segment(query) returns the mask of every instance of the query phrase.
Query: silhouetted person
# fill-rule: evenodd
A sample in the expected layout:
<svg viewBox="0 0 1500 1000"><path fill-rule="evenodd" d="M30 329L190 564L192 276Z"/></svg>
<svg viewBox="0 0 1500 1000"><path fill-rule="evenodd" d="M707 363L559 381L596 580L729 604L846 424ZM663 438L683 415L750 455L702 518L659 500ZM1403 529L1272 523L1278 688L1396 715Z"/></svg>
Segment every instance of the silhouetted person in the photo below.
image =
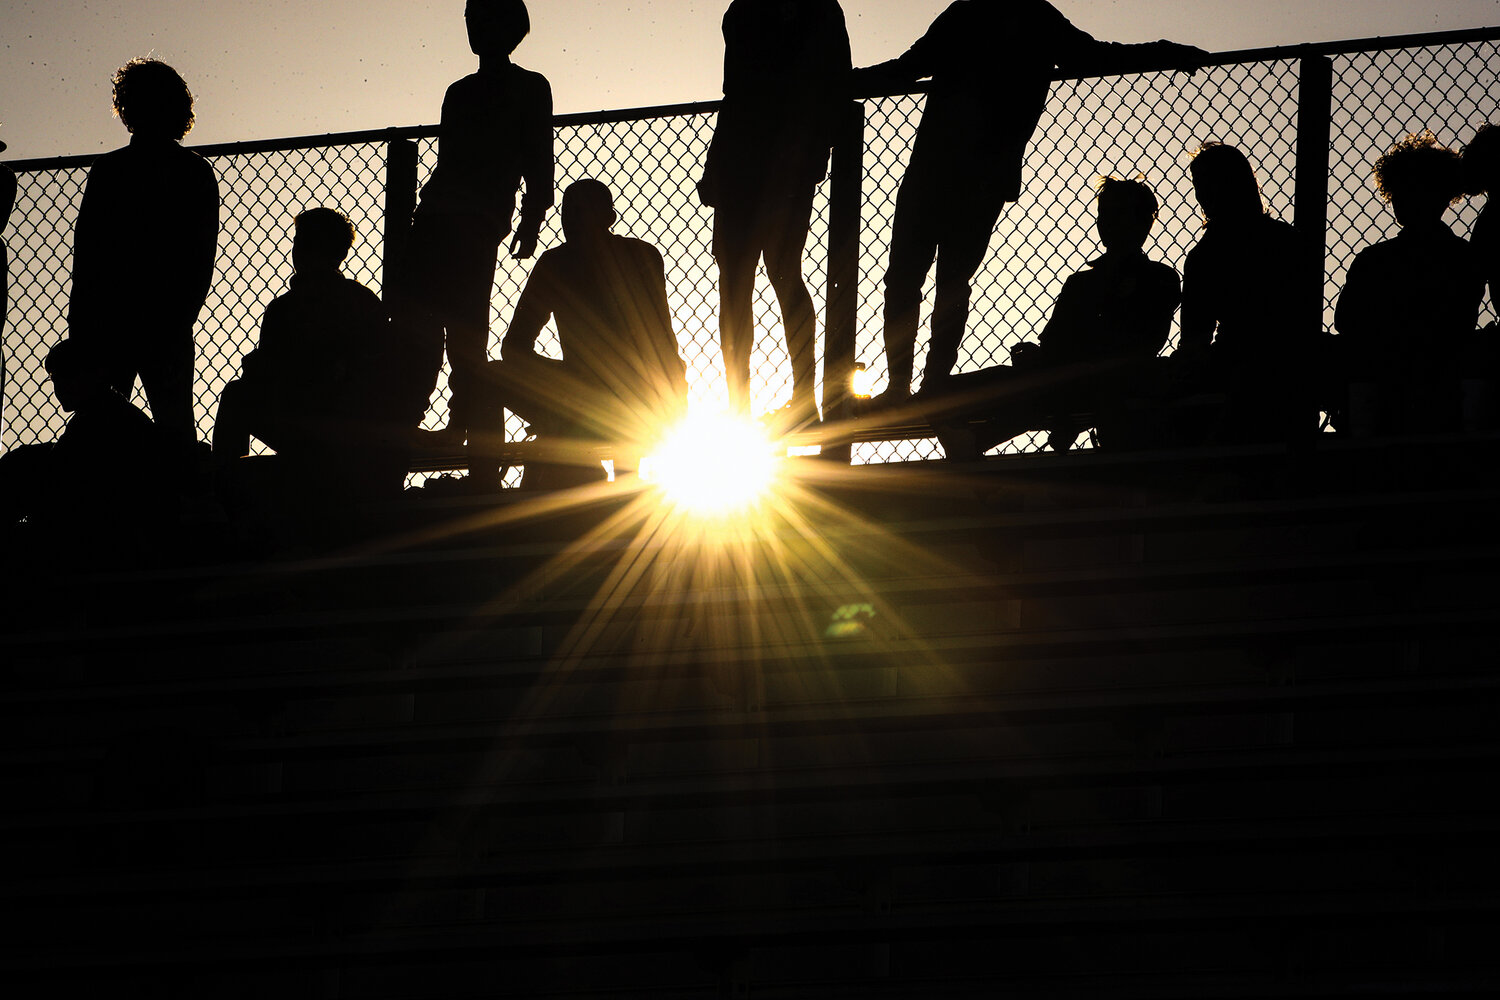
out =
<svg viewBox="0 0 1500 1000"><path fill-rule="evenodd" d="M1479 129L1471 141L1464 147L1462 155L1467 194L1487 196L1485 206L1474 223L1468 240L1481 261L1493 306L1500 312L1500 209L1495 201L1500 189L1500 126L1486 124Z"/></svg>
<svg viewBox="0 0 1500 1000"><path fill-rule="evenodd" d="M339 268L353 244L355 229L343 214L331 208L313 208L296 216L292 258L295 270L288 291L266 306L258 346L242 359L242 378L223 387L214 428L214 453L222 465L247 454L252 434L284 456L326 459L345 453L369 435L375 389L370 380L385 345L387 324L380 299L361 283L343 276Z"/></svg>
<svg viewBox="0 0 1500 1000"><path fill-rule="evenodd" d="M445 332L450 369L449 421L436 443L459 446L466 438L488 350L491 296L499 248L511 231L518 188L525 182L518 227L510 248L513 258L529 258L534 254L544 216L553 203L552 94L547 79L512 63L509 56L531 30L524 0L468 0L465 15L471 49L480 58L479 70L449 86L443 103L437 164L421 195L408 248L411 287L398 308L420 327L427 397L434 390L442 362Z"/></svg>
<svg viewBox="0 0 1500 1000"><path fill-rule="evenodd" d="M1170 265L1150 260L1142 249L1157 217L1158 201L1149 187L1142 182L1104 178L1097 200L1099 238L1107 251L1067 279L1037 344L1020 344L1012 353L1012 365L956 375L917 395L922 406L988 415L988 426L976 432L972 453L955 439L944 442L951 458L972 457L1050 418L1048 445L1060 451L1069 449L1082 429L1071 417L1078 412L1094 413L1106 441L1111 414L1164 347L1181 297L1179 275Z"/></svg>
<svg viewBox="0 0 1500 1000"><path fill-rule="evenodd" d="M1199 49L1166 41L1137 45L1100 42L1074 26L1046 0L958 0L941 13L923 37L898 59L856 72L857 88L907 87L924 77L932 78L926 107L897 197L885 283L885 338L890 385L876 405L896 403L909 396L923 284L936 259L936 294L924 383L935 385L952 372L966 327L971 279L981 265L1002 208L1022 195L1024 154L1043 114L1054 72L1120 72L1139 66L1198 67L1208 54Z"/></svg>
<svg viewBox="0 0 1500 1000"><path fill-rule="evenodd" d="M539 438L619 443L616 469L630 467L628 452L650 444L685 413L687 396L686 372L672 327L662 255L649 243L609 232L617 219L609 189L596 179L573 183L564 194L561 217L567 242L543 254L532 271L502 344L502 362L491 362L489 376L502 401L528 421ZM563 357L560 361L535 354L535 342L549 319L555 317ZM491 408L494 435L501 433L497 404ZM480 469L477 461L471 474L493 474L493 468Z"/></svg>
<svg viewBox="0 0 1500 1000"><path fill-rule="evenodd" d="M753 298L757 264L764 257L767 273L780 305L793 378L793 396L783 416L793 426L816 418L815 379L816 320L813 302L802 276L802 256L810 228L814 192L826 173L837 120L849 98L850 45L843 12L837 0L733 0L722 21L725 43L724 98L697 192L703 204L714 208L713 252L719 268L721 342L732 408L747 413L750 405L750 366L755 336Z"/></svg>
<svg viewBox="0 0 1500 1000"><path fill-rule="evenodd" d="M15 201L17 190L17 177L10 168L0 164L0 410L3 410L3 393L6 377L5 359L3 354L4 336L8 311L8 251L5 239L5 234ZM0 154L6 150L7 144L0 140ZM0 416L0 429L3 429L3 416Z"/></svg>
<svg viewBox="0 0 1500 1000"><path fill-rule="evenodd" d="M92 348L71 338L56 344L43 361L61 409L73 414L56 442L16 447L0 457L0 520L7 528L23 518L44 531L63 531L76 539L102 540L129 537L163 494L163 442L151 419L111 386L107 366Z"/></svg>
<svg viewBox="0 0 1500 1000"><path fill-rule="evenodd" d="M1189 253L1184 266L1180 343L1175 353L1177 366L1204 373L1229 396L1218 437L1226 441L1284 440L1315 430L1317 410L1312 395L1322 329L1322 252L1290 225L1266 213L1252 166L1238 149L1209 142L1196 153L1190 165L1195 194L1206 219L1205 233Z"/></svg>
<svg viewBox="0 0 1500 1000"><path fill-rule="evenodd" d="M71 336L102 352L112 386L128 398L139 374L157 426L184 454L197 440L194 405L195 326L214 273L220 204L216 175L206 160L178 144L194 124L193 97L173 68L154 59L135 59L115 72L113 109L132 136L129 145L99 157L90 171L75 230L72 288L68 318Z"/></svg>
<svg viewBox="0 0 1500 1000"><path fill-rule="evenodd" d="M1452 428L1457 422L1459 366L1471 342L1485 285L1478 253L1443 222L1444 212L1465 193L1461 157L1426 132L1393 145L1375 164L1376 187L1392 209L1401 230L1397 236L1361 250L1350 267L1337 304L1335 323L1350 390L1350 424L1356 434Z"/></svg>

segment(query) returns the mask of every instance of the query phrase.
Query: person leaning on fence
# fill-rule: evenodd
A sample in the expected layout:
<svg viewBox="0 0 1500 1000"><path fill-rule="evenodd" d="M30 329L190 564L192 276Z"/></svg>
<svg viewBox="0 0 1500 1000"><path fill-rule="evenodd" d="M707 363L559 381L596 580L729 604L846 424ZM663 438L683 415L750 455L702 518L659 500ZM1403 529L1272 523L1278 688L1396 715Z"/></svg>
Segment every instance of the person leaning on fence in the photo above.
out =
<svg viewBox="0 0 1500 1000"><path fill-rule="evenodd" d="M634 460L686 414L687 376L673 331L662 255L652 244L610 232L617 218L610 189L598 180L585 179L572 184L564 194L561 212L566 243L543 254L533 269L502 343L502 360L487 366L492 395L487 443L491 454L500 448L503 431L502 401L529 422L540 443L566 452L569 443L580 447L571 464L566 453L550 468L539 478L528 468L526 487L570 485L602 478L596 444L612 443L617 473L634 468ZM481 445L474 446L470 472L479 487L498 488L497 461L480 462ZM562 357L559 361L536 353L535 344L548 320L555 317Z"/></svg>
<svg viewBox="0 0 1500 1000"><path fill-rule="evenodd" d="M198 439L194 413L195 325L212 282L216 256L220 201L216 175L206 160L178 144L194 125L193 97L182 78L169 65L153 59L134 59L114 74L114 110L132 136L129 145L98 157L89 173L75 229L71 295L68 316L70 336L99 351L114 387L128 398L139 374L154 420L165 436L186 455Z"/></svg>
<svg viewBox="0 0 1500 1000"><path fill-rule="evenodd" d="M552 94L547 78L511 63L510 55L531 30L524 0L469 0L464 10L470 44L480 61L478 71L450 85L443 101L437 164L422 193L404 256L406 275L396 284L398 320L418 337L421 410L435 388L442 363L445 336L450 369L449 421L430 443L455 447L465 442L488 354L492 289L499 248L511 231L517 191L525 180L519 223L510 247L513 258L530 258L535 252L542 223L553 202Z"/></svg>
<svg viewBox="0 0 1500 1000"><path fill-rule="evenodd" d="M931 408L949 459L976 458L993 446L1027 430L1046 426L1049 446L1060 451L1070 449L1082 427L1074 414L1088 413L1105 443L1110 443L1124 397L1150 379L1144 370L1164 348L1181 297L1178 273L1169 265L1149 259L1143 249L1157 216L1158 202L1152 190L1142 181L1102 178L1097 199L1097 229L1106 252L1067 279L1037 344L1022 343L1012 350L1012 365L956 375L917 394L918 409ZM986 417L981 427L965 426L963 433L952 433L953 420L936 415L940 411Z"/></svg>
<svg viewBox="0 0 1500 1000"><path fill-rule="evenodd" d="M1443 222L1444 212L1465 193L1460 155L1440 145L1429 131L1408 136L1381 156L1374 167L1377 190L1390 205L1401 228L1397 236L1360 250L1349 270L1335 313L1341 364L1349 388L1348 427L1357 436L1405 431L1453 429L1458 423L1461 364L1471 348L1485 281L1479 254Z"/></svg>
<svg viewBox="0 0 1500 1000"><path fill-rule="evenodd" d="M1045 109L1053 75L1059 66L1066 72L1122 72L1133 67L1195 69L1209 57L1202 49L1166 41L1137 45L1101 42L1074 26L1046 0L958 0L941 13L923 37L898 59L855 72L857 90L906 87L925 77L932 78L927 102L896 202L886 276L884 318L889 387L871 408L898 404L910 395L923 283L936 260L936 295L923 385L942 382L955 367L967 320L972 279L983 261L1003 205L1021 198L1025 152Z"/></svg>
<svg viewBox="0 0 1500 1000"><path fill-rule="evenodd" d="M753 302L757 263L764 257L768 278L779 301L793 380L792 399L779 415L779 422L794 427L817 419L815 362L816 324L814 305L801 271L816 188L826 175L838 120L849 102L850 44L842 8L836 0L733 0L724 16L724 98L697 190L702 204L714 208L713 251L719 271L721 341L731 407L746 414L750 407L750 369L755 337Z"/></svg>
<svg viewBox="0 0 1500 1000"><path fill-rule="evenodd" d="M1173 365L1193 383L1213 386L1226 396L1219 423L1203 432L1225 443L1293 440L1316 430L1322 339L1322 251L1290 225L1266 213L1252 165L1237 148L1212 142L1200 146L1189 165L1194 191L1206 221L1204 235L1188 253L1184 267L1180 338Z"/></svg>
<svg viewBox="0 0 1500 1000"><path fill-rule="evenodd" d="M287 292L266 306L257 347L242 358L242 377L227 384L221 393L214 429L214 454L222 469L248 453L252 434L287 458L344 466L348 455L371 437L376 388L371 381L387 342L385 311L378 297L364 285L341 274L340 267L355 239L354 227L342 213L330 208L313 208L296 216L292 260L295 270Z"/></svg>
<svg viewBox="0 0 1500 1000"><path fill-rule="evenodd" d="M161 505L168 495L164 482L164 441L151 419L111 386L108 362L87 344L69 337L50 349L43 363L60 407L71 415L61 435L53 442L15 447L0 456L0 520L8 531L23 519L37 529L86 547L102 544L107 548L131 536L149 520L162 514Z"/></svg>

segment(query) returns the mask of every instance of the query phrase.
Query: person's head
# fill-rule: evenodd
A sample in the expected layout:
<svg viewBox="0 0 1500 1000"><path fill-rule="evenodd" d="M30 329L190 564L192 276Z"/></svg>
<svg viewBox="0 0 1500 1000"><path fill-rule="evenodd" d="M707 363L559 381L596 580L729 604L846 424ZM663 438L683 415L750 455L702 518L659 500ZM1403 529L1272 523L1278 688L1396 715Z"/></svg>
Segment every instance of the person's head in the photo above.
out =
<svg viewBox="0 0 1500 1000"><path fill-rule="evenodd" d="M44 368L52 382L54 393L64 411L73 412L90 399L108 389L108 379L103 366L96 352L72 339L64 339L49 351L44 361Z"/></svg>
<svg viewBox="0 0 1500 1000"><path fill-rule="evenodd" d="M1423 222L1439 222L1448 206L1464 195L1463 161L1456 151L1440 145L1430 131L1410 135L1394 145L1375 162L1374 172L1377 189L1383 198L1390 203L1398 221L1403 226Z"/></svg>
<svg viewBox="0 0 1500 1000"><path fill-rule="evenodd" d="M1479 128L1475 135L1462 150L1462 155L1467 193L1472 195L1493 194L1500 190L1500 126L1487 123Z"/></svg>
<svg viewBox="0 0 1500 1000"><path fill-rule="evenodd" d="M1194 153L1190 166L1195 195L1206 219L1243 218L1265 214L1254 171L1246 157L1237 148L1216 142L1206 142Z"/></svg>
<svg viewBox="0 0 1500 1000"><path fill-rule="evenodd" d="M1123 180L1112 177L1103 177L1099 182L1097 204L1097 225L1101 241L1109 250L1130 250L1142 248L1157 217L1159 205L1153 191L1141 180Z"/></svg>
<svg viewBox="0 0 1500 1000"><path fill-rule="evenodd" d="M596 240L609 231L617 219L612 195L608 187L598 180L587 179L574 182L564 193L561 209L562 221L565 238L571 242Z"/></svg>
<svg viewBox="0 0 1500 1000"><path fill-rule="evenodd" d="M508 58L530 31L529 14L524 0L466 0L465 17L471 50L482 58Z"/></svg>
<svg viewBox="0 0 1500 1000"><path fill-rule="evenodd" d="M292 256L294 268L299 272L318 271L337 271L353 245L355 234L354 226L343 213L331 208L321 207L304 211L296 217Z"/></svg>
<svg viewBox="0 0 1500 1000"><path fill-rule="evenodd" d="M137 135L181 140L192 129L195 119L192 94L179 74L166 63L150 58L136 58L118 69L113 78L113 110L130 133Z"/></svg>

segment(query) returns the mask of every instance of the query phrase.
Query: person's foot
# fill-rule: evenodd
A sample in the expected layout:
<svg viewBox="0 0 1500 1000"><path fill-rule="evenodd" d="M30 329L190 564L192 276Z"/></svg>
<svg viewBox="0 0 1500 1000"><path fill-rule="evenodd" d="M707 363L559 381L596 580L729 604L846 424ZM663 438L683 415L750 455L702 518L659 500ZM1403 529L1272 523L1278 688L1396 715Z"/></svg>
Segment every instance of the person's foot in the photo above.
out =
<svg viewBox="0 0 1500 1000"><path fill-rule="evenodd" d="M883 392L868 399L856 401L856 416L876 415L906 406L911 402L912 396L909 389L903 390L894 388L890 388Z"/></svg>

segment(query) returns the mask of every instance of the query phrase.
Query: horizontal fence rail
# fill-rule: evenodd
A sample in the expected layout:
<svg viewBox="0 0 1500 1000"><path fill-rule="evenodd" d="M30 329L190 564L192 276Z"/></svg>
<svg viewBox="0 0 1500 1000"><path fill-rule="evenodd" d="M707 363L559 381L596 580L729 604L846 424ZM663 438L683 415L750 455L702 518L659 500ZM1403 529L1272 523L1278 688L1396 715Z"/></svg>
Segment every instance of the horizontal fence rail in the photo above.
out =
<svg viewBox="0 0 1500 1000"><path fill-rule="evenodd" d="M1356 252L1396 232L1395 218L1375 194L1370 165L1383 150L1406 134L1430 128L1444 144L1461 145L1485 120L1499 120L1500 27L1216 54L1196 74L1159 70L1120 75L1058 78L1028 156L1026 189L1000 218L975 293L959 371L1005 363L1014 344L1036 338L1066 277L1099 254L1091 199L1099 176L1142 177L1157 192L1162 211L1146 250L1179 270L1203 227L1185 167L1194 148L1210 139L1238 145L1255 165L1270 212L1325 235L1325 323ZM200 432L207 437L219 395L257 339L261 314L291 276L291 222L304 209L327 204L348 213L360 235L344 271L379 292L383 286L384 233L406 220L387 218L396 145L416 143L416 184L424 183L436 161L436 127L412 127L197 147L218 173L222 202L217 273L198 325L197 415ZM620 218L615 231L654 242L666 259L670 302L694 401L714 403L725 395L717 327L717 275L711 252L711 212L698 204L694 187L712 134L717 101L557 117L554 123L558 190L585 176L603 180L615 192ZM877 392L887 379L881 330L882 284L895 199L924 105L925 89L863 98L863 130L850 136L817 197L804 268L818 311L838 334L828 360L840 379L854 360L866 364ZM11 162L20 179L17 203L6 237L12 255L9 318L5 328L4 449L54 438L66 419L43 382L42 357L65 334L74 223L92 155ZM763 276L758 283L752 397L757 412L790 398L791 375L775 299ZM501 255L492 298L492 356L532 264ZM941 458L935 439L856 444L856 463ZM1466 237L1480 206L1465 201L1448 216L1456 232ZM427 427L446 423L446 371L428 413ZM554 210L542 231L543 248L562 243L560 218ZM858 221L857 241L829 230L841 215ZM1038 437L1025 434L1000 450L1035 451ZM832 289L829 274L854 273L853 288ZM538 347L557 355L556 330L548 328ZM514 419L508 431L518 439L525 429Z"/></svg>

